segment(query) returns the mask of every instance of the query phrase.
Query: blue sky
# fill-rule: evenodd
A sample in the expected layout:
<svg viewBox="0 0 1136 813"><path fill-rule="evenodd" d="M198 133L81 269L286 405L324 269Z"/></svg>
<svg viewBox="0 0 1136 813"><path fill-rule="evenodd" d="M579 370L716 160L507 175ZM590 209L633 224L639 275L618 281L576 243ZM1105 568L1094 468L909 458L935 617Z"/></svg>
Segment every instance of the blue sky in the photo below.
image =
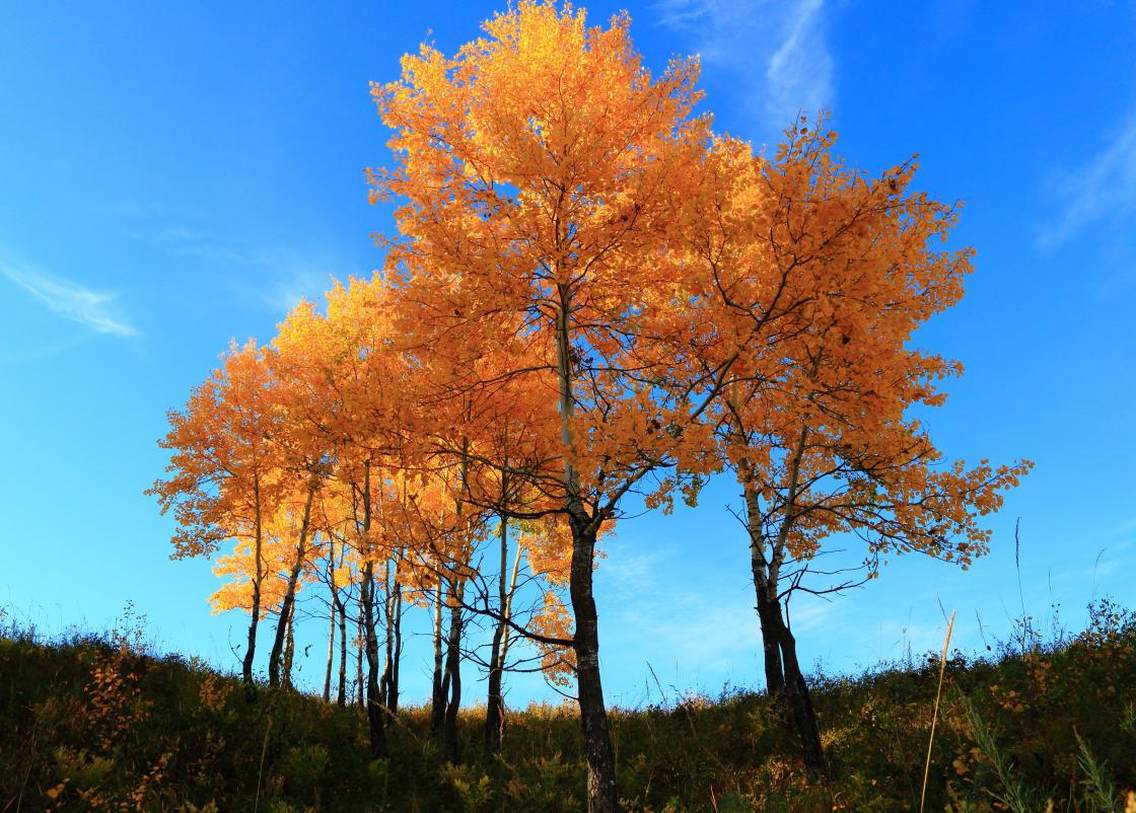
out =
<svg viewBox="0 0 1136 813"><path fill-rule="evenodd" d="M0 40L0 440L5 566L0 582L0 606L51 633L68 625L105 629L132 599L159 645L235 668L244 618L210 615L205 599L215 585L206 563L168 561L171 523L141 491L161 472L165 409L181 405L232 338L268 338L299 296L318 297L332 276L364 275L383 261L368 235L392 228L389 208L368 206L362 169L389 161L367 82L395 78L399 56L427 38L451 53L500 5L476 3L62 3L40 0L7 4ZM674 53L701 53L707 100L720 129L770 145L797 110L829 109L849 160L873 173L920 153L919 189L967 203L956 238L979 252L965 301L920 332L921 345L963 360L967 373L928 422L948 455L1004 461L1029 456L1038 466L995 519L993 553L968 572L913 556L890 562L876 583L831 603L801 601L792 610L804 662L840 672L938 646L945 624L938 604L960 611L955 639L965 648L981 647L981 634L1005 637L1019 609L1012 525L1021 516L1023 597L1028 611L1045 618L1054 603L1074 627L1091 597L1109 594L1132 605L1129 571L1136 564L1134 299L1136 281L1136 5L1098 0L1061 15L1038 14L1036 3L662 0L629 4L636 44L656 70ZM708 488L698 510L623 522L597 575L605 685L612 700L631 704L646 699L649 662L668 692L755 685L760 666L742 530L725 510L736 489L719 481ZM404 676L408 700L426 698L426 640L409 642ZM324 624L312 621L304 634L313 644L303 675L318 673ZM510 702L551 696L538 680L516 678ZM588 3L593 20L605 19L626 3Z"/></svg>

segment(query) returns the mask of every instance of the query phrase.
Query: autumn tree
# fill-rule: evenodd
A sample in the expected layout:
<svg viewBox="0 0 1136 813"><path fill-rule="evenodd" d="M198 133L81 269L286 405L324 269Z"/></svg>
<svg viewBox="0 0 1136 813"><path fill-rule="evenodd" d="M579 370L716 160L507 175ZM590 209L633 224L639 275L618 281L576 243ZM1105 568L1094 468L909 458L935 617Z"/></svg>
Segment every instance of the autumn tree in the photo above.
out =
<svg viewBox="0 0 1136 813"><path fill-rule="evenodd" d="M430 729L441 739L442 752L449 761L457 763L460 759L457 723L462 700L461 664L465 634L465 589L473 572L473 556L484 535L484 515L466 502L471 474L469 460L434 452L413 462L414 467L403 474L403 498L384 519L389 532L395 536L404 555L404 566L414 574L413 579L423 590L418 594L434 605L434 673ZM462 442L468 448L468 437Z"/></svg>
<svg viewBox="0 0 1136 813"><path fill-rule="evenodd" d="M212 554L224 540L233 539L250 546L254 565L250 596L250 620L242 673L246 686L252 687L257 630L261 612L261 589L266 572L263 555L265 524L274 511L282 487L275 442L280 432L280 412L275 399L275 385L263 351L252 341L242 347L232 346L223 359L222 366L192 393L185 410L169 412L170 431L158 444L171 452L166 479L158 479L147 492L157 497L163 514L172 509L178 526L173 538L174 558Z"/></svg>
<svg viewBox="0 0 1136 813"><path fill-rule="evenodd" d="M802 118L772 160L750 156L747 149L721 142L711 162L733 188L703 228L704 244L738 256L774 269L773 277L785 280L788 297L802 303L785 317L776 367L762 367L758 375L731 383L712 410L723 459L742 487L757 611L762 635L767 691L784 699L799 735L806 764L818 772L825 767L817 725L784 609L827 538L850 533L864 540L869 576L881 554L914 550L966 566L987 548L989 533L978 520L1001 505L1001 494L1029 470L1028 462L1007 466L947 464L912 409L943 404L939 381L962 370L957 363L910 347L917 327L960 300L972 251L939 249L956 220L956 209L908 190L916 166L909 161L870 180L833 157L834 133L810 128ZM725 271L716 276L728 293L713 310L767 312L760 298L748 299Z"/></svg>
<svg viewBox="0 0 1136 813"><path fill-rule="evenodd" d="M534 671L527 666L532 657L510 661L510 646L515 639L535 643L538 648L537 660L543 660L541 647L550 647L560 654L571 644L571 629L566 626L551 628L541 612L518 608L518 601L522 593L538 590L542 601L539 610L545 610L544 595L567 585L569 562L565 553L570 550L562 535L554 535L556 516L540 521L515 522L504 509L497 517L496 594L486 582L482 568L478 569L478 589L473 600L474 610L488 617L492 625L488 659L483 663L487 677L486 713L483 728L485 754L495 754L500 747L506 726L504 682L506 672L520 669ZM542 569L540 553L552 546L557 555L551 564ZM509 500L509 479L505 476L501 492L502 501ZM560 673L542 663L537 667L549 678Z"/></svg>
<svg viewBox="0 0 1136 813"><path fill-rule="evenodd" d="M324 490L319 505L318 527L327 541L327 551L324 557L324 567L317 575L326 585L329 597L328 610L330 626L327 663L325 672L324 699L331 700L333 660L336 638L339 642L336 699L337 705L345 707L347 700L348 642L348 608L352 603L352 595L357 579L357 561L349 541L352 523L350 504L342 487L334 479Z"/></svg>
<svg viewBox="0 0 1136 813"><path fill-rule="evenodd" d="M383 614L385 589L381 580L391 548L379 522L403 426L411 424L405 412L409 408L403 392L401 356L393 347L386 291L379 280L351 280L347 287L336 283L327 294L326 314L303 302L287 318L274 343L288 372L290 416L298 434L292 436L291 459L297 470L331 478L325 487L334 488L342 514L335 522L342 544L349 545L358 568L358 623L362 639L361 660L366 660L366 676L360 687L365 699L372 753L378 757L385 753L386 704L378 629Z"/></svg>
<svg viewBox="0 0 1136 813"><path fill-rule="evenodd" d="M554 501L536 485L557 459L557 441L547 433L531 432L532 427L555 425L555 404L512 373L515 360L528 349L515 335L489 347L473 342L474 351L448 357L444 363L434 358L421 397L431 403L439 401L460 408L455 418L419 428L429 438L435 459L463 461L462 507L476 532L468 536L467 559L470 563L458 604L479 622L488 622L493 629L487 660L471 649L466 655L487 672L487 709L484 729L486 754L496 752L505 722L503 683L506 668L518 668L522 660L509 667L507 659L510 638L517 635L542 646L562 646L569 642L562 632L558 644L549 637L536 635L528 622L532 614L518 611L513 602L519 590L531 594L530 584L540 582L543 591L567 583L568 559L562 555L555 563L560 566L544 570L520 569L525 549L548 548L549 529L556 527ZM485 560L499 561L495 589L487 582ZM566 537L557 534L552 544L563 543ZM508 563L511 546L515 548L511 570ZM436 417L445 415L445 409L433 412ZM455 423L461 424L461 433L453 431Z"/></svg>
<svg viewBox="0 0 1136 813"><path fill-rule="evenodd" d="M308 378L322 366L312 360L311 353L327 349L318 343L307 344L311 336L310 321L302 316L286 320L280 327L271 351L265 356L273 371L281 417L280 435L277 442L282 476L289 485L290 509L297 522L293 555L290 559L285 590L281 604L280 617L269 658L269 685L275 686L280 684L281 659L284 653L286 638L291 632L296 592L302 572L314 548L313 506L334 465L334 444L320 424L326 406L321 388L311 386ZM307 315L309 310L301 306L300 313Z"/></svg>
<svg viewBox="0 0 1136 813"><path fill-rule="evenodd" d="M299 592L305 584L318 583L320 573L326 566L322 560L331 556L330 539L318 523L319 504L313 507L314 496L306 487L299 493L283 493L274 514L265 520L260 561L261 584L259 602L262 613L274 613L278 620L269 661L269 685L291 687L288 654L294 635L295 607ZM251 612L253 587L257 574L256 558L248 541L240 540L231 552L218 558L213 568L214 575L226 580L209 599L215 613L236 609Z"/></svg>
<svg viewBox="0 0 1136 813"><path fill-rule="evenodd" d="M524 0L484 24L484 35L449 57L428 46L403 59L401 79L372 89L396 164L369 174L374 198L396 200L397 236L378 239L388 251L384 273L330 289L325 314L303 302L288 316L270 349L235 348L182 413L171 413L171 476L151 489L179 521L174 555L210 554L227 538L237 542L218 569L236 577L231 603L252 614L244 676L250 684L257 621L266 603L281 610L268 670L275 684L303 579L325 579L331 597L325 696L330 697L332 652L338 624L341 704L345 699L348 590L357 600L357 678L374 758L386 755L386 726L398 706L403 602L434 609L432 716L446 759L457 762L463 642L470 613L490 620L486 752L500 745L510 640L526 638L554 682L576 681L586 758L588 810L617 811L614 756L603 693L593 574L599 542L634 494L652 508L695 499L707 476L728 467L742 487L769 691L782 698L799 733L807 765L824 769L817 727L784 609L787 591L799 585L786 563L808 564L837 533L861 536L869 558L913 549L967 565L990 541L980 522L1029 466L949 465L911 411L941 404L940 381L960 370L954 362L910 348L917 327L961 298L970 253L935 249L954 223L954 209L908 191L914 166L906 163L871 180L832 157L833 136L799 124L773 159L755 155L748 142L713 135L708 116L695 116L697 60L678 59L653 77L632 47L626 14L590 28L581 10ZM522 558L540 602L536 612L518 613ZM495 585L486 579L485 556L498 563Z"/></svg>
<svg viewBox="0 0 1136 813"><path fill-rule="evenodd" d="M697 176L709 122L691 116L697 67L693 60L676 60L660 78L652 77L630 45L627 16L615 17L608 28L587 27L583 13L527 1L484 24L486 36L463 47L452 59L429 47L403 59L402 80L373 88L382 119L396 134L389 143L398 160L395 169L371 173L378 198L389 194L403 202L396 214L401 238L388 242L391 274L401 279L401 298L415 309L409 328L429 354L444 357L517 338L526 346L506 373L557 406L555 419L525 429L558 439L555 464L546 468L537 482L565 518L571 534L570 590L577 685L588 768L588 802L594 811L617 810L614 762L600 676L598 625L591 583L597 536L618 511L622 498L652 471L671 462L681 446L707 448L694 417L721 380L722 368L676 392L663 389L664 375L687 339L684 312L688 256L667 250L682 222L673 215L684 188Z"/></svg>
<svg viewBox="0 0 1136 813"><path fill-rule="evenodd" d="M550 406L516 391L510 398L509 388L518 382L508 377L481 416L488 419L476 432L477 441L468 450L478 472L466 500L493 518L494 532L483 534L484 548L471 572L463 604L470 613L491 625L488 658L470 652L471 656L485 671L487 678L486 714L483 729L485 754L492 755L500 747L506 720L503 684L506 671L543 671L548 679L563 674L562 665L571 661L563 654L571 645L571 626L549 624L550 597L567 586L570 567L571 538L562 515L551 509L549 497L533 485L554 455L534 437L520 431L537 423L532 410ZM535 646L538 653L510 660L510 643L517 639ZM558 654L559 659L547 658L545 652Z"/></svg>

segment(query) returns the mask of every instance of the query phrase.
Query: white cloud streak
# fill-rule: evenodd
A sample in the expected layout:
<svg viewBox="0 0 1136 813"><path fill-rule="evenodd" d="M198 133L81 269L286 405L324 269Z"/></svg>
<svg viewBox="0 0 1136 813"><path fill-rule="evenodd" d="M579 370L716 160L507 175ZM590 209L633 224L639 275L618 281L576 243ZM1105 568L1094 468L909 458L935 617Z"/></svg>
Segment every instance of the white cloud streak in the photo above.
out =
<svg viewBox="0 0 1136 813"><path fill-rule="evenodd" d="M308 257L298 251L266 246L242 246L220 239L205 231L182 227L170 227L157 232L156 240L208 261L212 265L239 271L238 275L226 275L228 282L241 290L243 294L278 312L289 313L302 299L318 304L336 276L329 270L344 263Z"/></svg>
<svg viewBox="0 0 1136 813"><path fill-rule="evenodd" d="M798 113L831 109L833 97L833 60L827 46L825 32L824 0L661 0L657 6L662 25L693 37L693 46L707 67L736 75L742 85L749 88L745 102L748 111L766 134L778 134L793 122Z"/></svg>
<svg viewBox="0 0 1136 813"><path fill-rule="evenodd" d="M1093 222L1136 213L1136 113L1124 123L1102 150L1077 170L1056 172L1049 178L1048 186L1063 203L1061 215L1039 233L1038 244L1040 248L1052 248L1067 241Z"/></svg>
<svg viewBox="0 0 1136 813"><path fill-rule="evenodd" d="M138 331L124 319L116 305L116 295L87 288L73 282L32 267L6 259L0 259L0 275L25 291L59 316L87 327L99 333L123 337L138 336Z"/></svg>

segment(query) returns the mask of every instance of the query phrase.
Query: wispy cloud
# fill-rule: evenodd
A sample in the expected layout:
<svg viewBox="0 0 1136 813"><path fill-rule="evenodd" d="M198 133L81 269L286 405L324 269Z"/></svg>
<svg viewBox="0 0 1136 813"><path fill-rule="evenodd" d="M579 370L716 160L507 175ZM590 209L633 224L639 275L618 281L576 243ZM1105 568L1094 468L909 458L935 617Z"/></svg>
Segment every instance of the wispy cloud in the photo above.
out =
<svg viewBox="0 0 1136 813"><path fill-rule="evenodd" d="M660 0L657 6L662 24L692 37L692 46L709 68L733 74L748 91L745 103L749 114L756 119L764 135L776 134L793 122L799 112L813 113L831 109L833 98L833 60L826 43L824 0Z"/></svg>
<svg viewBox="0 0 1136 813"><path fill-rule="evenodd" d="M333 274L326 265L297 260L293 258L282 259L277 262L265 261L276 269L276 277L265 292L264 299L269 306L283 312L290 312L302 299L319 305L323 296L332 285Z"/></svg>
<svg viewBox="0 0 1136 813"><path fill-rule="evenodd" d="M46 344L36 344L24 343L20 346L10 346L0 350L0 366L31 363L43 360L68 351L88 341L92 334L88 333L81 333L60 341Z"/></svg>
<svg viewBox="0 0 1136 813"><path fill-rule="evenodd" d="M93 290L66 279L48 273L40 269L0 257L0 274L60 316L85 326L99 333L127 337L138 335L138 331L126 321L116 303L117 296L112 293Z"/></svg>
<svg viewBox="0 0 1136 813"><path fill-rule="evenodd" d="M273 246L240 245L218 237L207 231L179 226L160 229L155 235L157 241L207 261L215 268L238 272L226 274L226 282L241 291L242 295L276 311L286 313L304 299L318 303L331 285L333 277L346 278L341 260L310 257L294 250L286 250Z"/></svg>
<svg viewBox="0 0 1136 813"><path fill-rule="evenodd" d="M1043 248L1054 247L1070 239L1088 225L1099 220L1130 215L1136 211L1136 114L1132 114L1098 153L1076 170L1064 170L1051 174L1047 184L1054 194L1062 203L1062 213L1041 230L1038 236L1038 245Z"/></svg>
<svg viewBox="0 0 1136 813"><path fill-rule="evenodd" d="M626 544L612 544L601 549L602 553L599 570L600 574L599 578L611 585L609 589L621 596L638 596L649 592L656 584L671 554L667 549L653 549L634 548Z"/></svg>

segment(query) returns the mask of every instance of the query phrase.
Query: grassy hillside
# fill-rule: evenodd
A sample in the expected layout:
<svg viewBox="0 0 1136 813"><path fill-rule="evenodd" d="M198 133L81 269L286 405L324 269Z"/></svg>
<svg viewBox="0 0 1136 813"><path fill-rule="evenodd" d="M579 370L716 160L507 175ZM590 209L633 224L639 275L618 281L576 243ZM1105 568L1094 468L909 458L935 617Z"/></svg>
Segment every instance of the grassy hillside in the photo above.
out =
<svg viewBox="0 0 1136 813"><path fill-rule="evenodd" d="M250 703L236 680L175 656L160 658L145 654L121 633L47 643L10 629L0 641L0 811L29 810L494 811L582 811L583 765L576 719L572 707L536 707L511 715L503 755L490 761L482 757L478 708L465 713L463 764L442 764L421 708L400 712L388 760L369 761L363 715L297 693L262 693ZM908 667L883 667L856 678L815 676L815 700L832 771L828 783L808 783L776 707L760 694L737 692L714 699L692 697L665 707L613 711L612 722L620 770L620 793L629 811L898 811L918 809L938 668L936 655ZM1136 719L1136 615L1106 601L1093 604L1090 629L1040 645L1029 633L984 660L950 659L932 758L926 809L937 811L1136 811Z"/></svg>

